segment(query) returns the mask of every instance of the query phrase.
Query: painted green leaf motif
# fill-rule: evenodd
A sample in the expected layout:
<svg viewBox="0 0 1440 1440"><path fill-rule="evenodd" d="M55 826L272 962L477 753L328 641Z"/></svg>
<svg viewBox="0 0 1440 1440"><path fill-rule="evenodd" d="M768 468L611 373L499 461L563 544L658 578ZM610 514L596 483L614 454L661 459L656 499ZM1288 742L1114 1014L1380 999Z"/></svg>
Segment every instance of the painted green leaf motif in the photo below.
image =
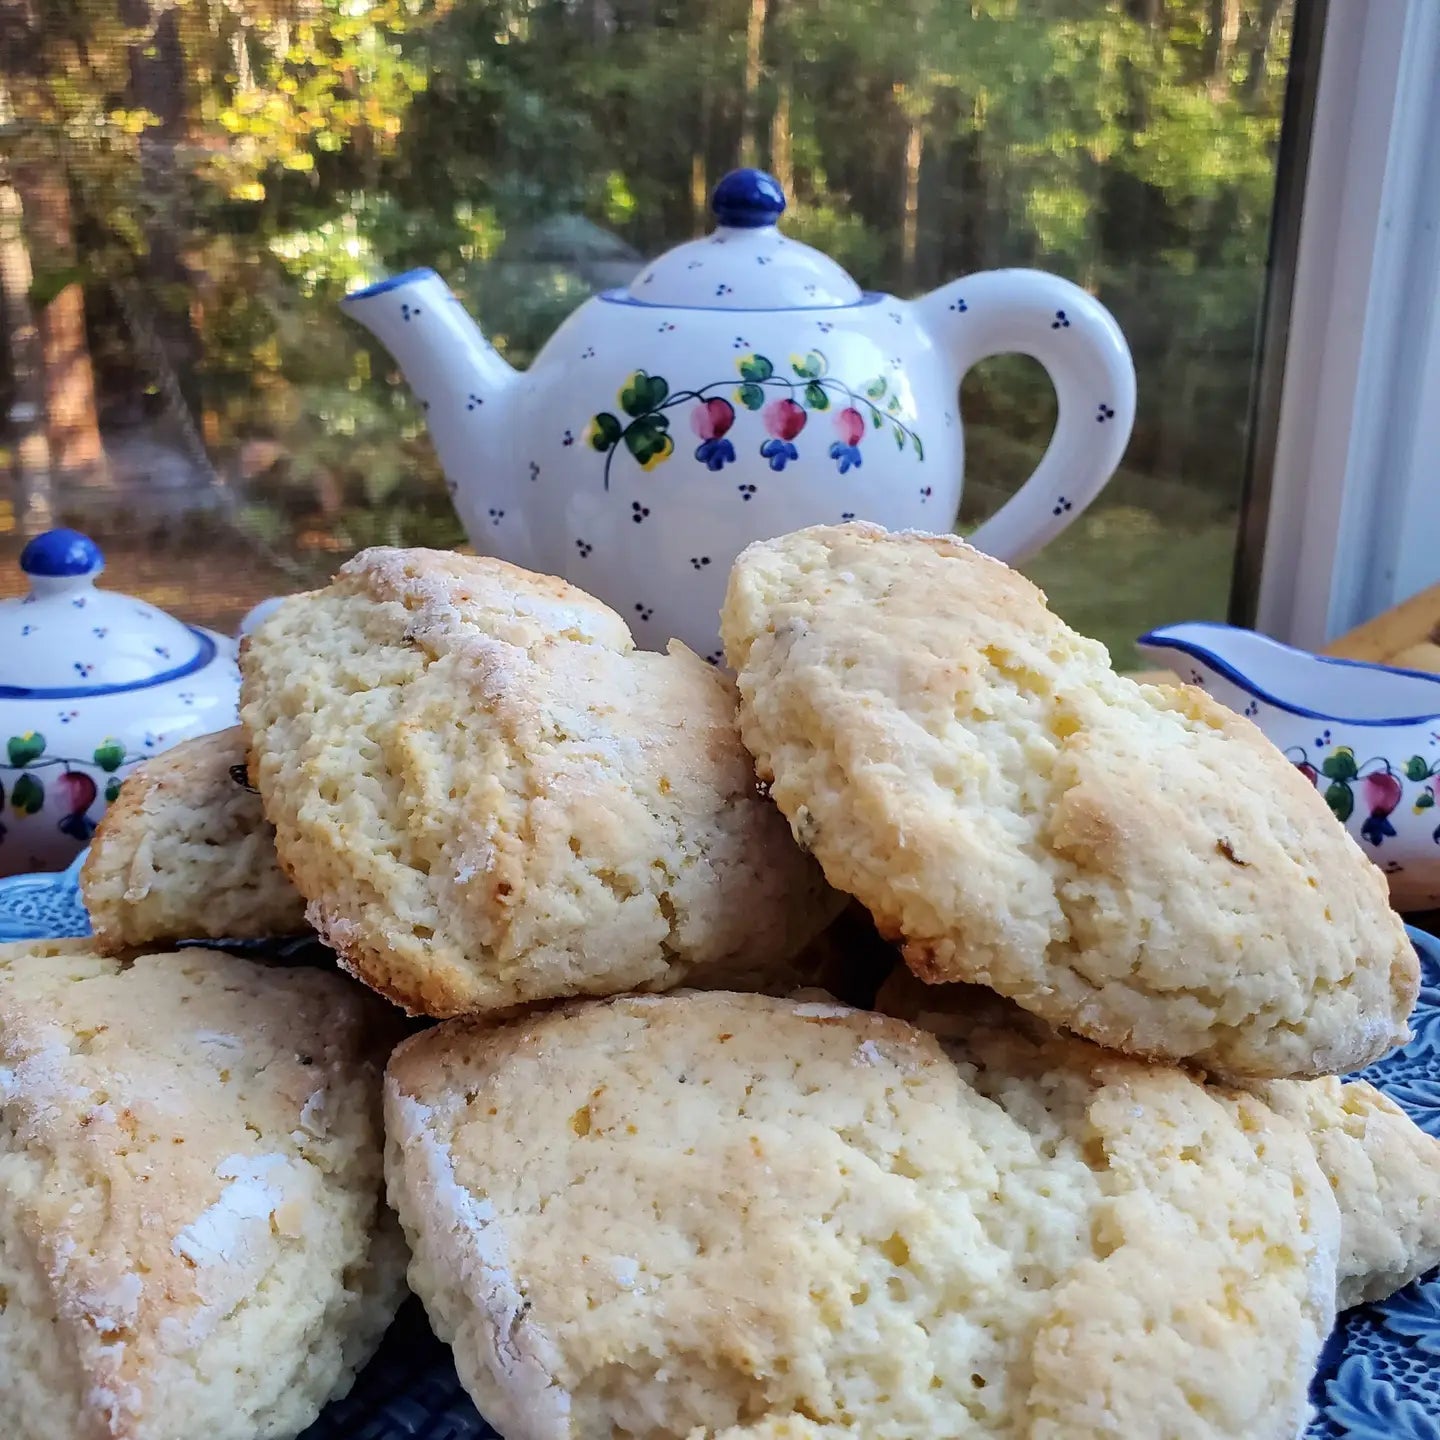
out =
<svg viewBox="0 0 1440 1440"><path fill-rule="evenodd" d="M42 755L45 748L45 737L37 732L27 732L20 736L12 736L8 739L7 748L10 765L18 768L28 764Z"/></svg>
<svg viewBox="0 0 1440 1440"><path fill-rule="evenodd" d="M649 414L633 422L625 432L625 442L628 449L643 468L650 469L667 458L673 451L673 441L668 433L669 419L663 415Z"/></svg>
<svg viewBox="0 0 1440 1440"><path fill-rule="evenodd" d="M878 429L884 424L884 417L879 409L872 407L870 412L872 426Z"/></svg>
<svg viewBox="0 0 1440 1440"><path fill-rule="evenodd" d="M1336 779L1326 790L1325 799L1334 814L1342 823L1348 820L1354 809L1354 797L1349 785Z"/></svg>
<svg viewBox="0 0 1440 1440"><path fill-rule="evenodd" d="M743 379L749 382L762 382L773 376L773 366L771 361L763 355L753 354L741 358L738 362L739 372Z"/></svg>
<svg viewBox="0 0 1440 1440"><path fill-rule="evenodd" d="M898 425L892 425L892 432L896 441L897 449L904 450L906 438L905 431Z"/></svg>
<svg viewBox="0 0 1440 1440"><path fill-rule="evenodd" d="M1321 767L1321 773L1328 778L1339 781L1346 781L1356 778L1358 771L1353 752L1349 747L1339 747L1334 754L1325 759Z"/></svg>
<svg viewBox="0 0 1440 1440"><path fill-rule="evenodd" d="M14 785L11 796L12 809L19 815L33 815L41 809L44 803L44 786L38 778L28 773L21 775Z"/></svg>
<svg viewBox="0 0 1440 1440"><path fill-rule="evenodd" d="M1430 808L1435 805L1435 799L1431 792L1427 790L1421 793L1417 798L1415 802L1415 807L1416 811Z"/></svg>
<svg viewBox="0 0 1440 1440"><path fill-rule="evenodd" d="M124 748L119 741L107 737L95 750L93 754L94 762L107 773L115 771L124 760Z"/></svg>
<svg viewBox="0 0 1440 1440"><path fill-rule="evenodd" d="M920 438L917 434L911 436L918 460L924 461L924 450Z"/></svg>
<svg viewBox="0 0 1440 1440"><path fill-rule="evenodd" d="M1419 781L1428 778L1430 771L1427 763L1420 755L1414 755L1406 762L1405 771L1407 778L1413 781Z"/></svg>
<svg viewBox="0 0 1440 1440"><path fill-rule="evenodd" d="M805 379L814 379L824 376L828 369L828 363L822 353L813 349L802 356L791 356L792 367L796 375Z"/></svg>
<svg viewBox="0 0 1440 1440"><path fill-rule="evenodd" d="M806 403L814 410L825 410L829 408L830 400L824 388L812 380L805 388L804 395Z"/></svg>
<svg viewBox="0 0 1440 1440"><path fill-rule="evenodd" d="M107 804L113 804L120 793L122 781L117 777L113 776L107 781L104 793L104 798Z"/></svg>
<svg viewBox="0 0 1440 1440"><path fill-rule="evenodd" d="M603 412L594 416L591 422L588 436L589 442L594 449L603 453L611 449L619 440L623 428L617 417L607 412Z"/></svg>
<svg viewBox="0 0 1440 1440"><path fill-rule="evenodd" d="M886 406L887 411L892 414L897 413L900 409L900 400L898 396L892 394Z"/></svg>
<svg viewBox="0 0 1440 1440"><path fill-rule="evenodd" d="M764 391L758 383L748 383L739 387L736 394L739 400L748 410L755 411L760 409L765 402Z"/></svg>
<svg viewBox="0 0 1440 1440"><path fill-rule="evenodd" d="M668 384L661 376L652 376L642 370L636 370L619 393L620 406L631 416L641 416L656 409L669 394Z"/></svg>
<svg viewBox="0 0 1440 1440"><path fill-rule="evenodd" d="M888 383L882 374L870 381L865 387L864 394L873 399L878 399L886 393Z"/></svg>

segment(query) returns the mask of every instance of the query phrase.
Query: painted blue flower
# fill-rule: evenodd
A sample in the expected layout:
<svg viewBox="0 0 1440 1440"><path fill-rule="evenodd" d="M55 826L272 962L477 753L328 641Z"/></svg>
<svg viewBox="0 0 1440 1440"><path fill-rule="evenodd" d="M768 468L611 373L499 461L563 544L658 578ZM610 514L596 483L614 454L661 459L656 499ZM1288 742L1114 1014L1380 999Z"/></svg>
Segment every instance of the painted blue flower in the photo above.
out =
<svg viewBox="0 0 1440 1440"><path fill-rule="evenodd" d="M859 468L862 464L862 457L858 446L837 441L829 447L829 456L836 461L839 473L843 475L852 467Z"/></svg>
<svg viewBox="0 0 1440 1440"><path fill-rule="evenodd" d="M733 444L728 438L719 437L705 440L695 450L695 458L706 465L713 472L718 472L727 464L736 460L736 454Z"/></svg>
<svg viewBox="0 0 1440 1440"><path fill-rule="evenodd" d="M798 449L792 442L777 438L770 438L763 442L760 448L761 455L767 459L772 470L778 472L783 471L787 463L798 458Z"/></svg>

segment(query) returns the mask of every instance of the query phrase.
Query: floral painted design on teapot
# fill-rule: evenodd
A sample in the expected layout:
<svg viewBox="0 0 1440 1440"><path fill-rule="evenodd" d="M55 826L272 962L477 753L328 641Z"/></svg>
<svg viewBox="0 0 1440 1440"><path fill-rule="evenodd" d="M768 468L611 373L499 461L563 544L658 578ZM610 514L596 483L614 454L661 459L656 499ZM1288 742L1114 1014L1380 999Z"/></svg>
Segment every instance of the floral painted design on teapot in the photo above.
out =
<svg viewBox="0 0 1440 1440"><path fill-rule="evenodd" d="M124 775L135 765L183 739L236 724L239 682L235 643L225 636L184 624L138 599L94 587L105 561L94 542L72 530L52 530L28 542L19 561L32 586L24 598L0 602L0 874L63 868L89 840L105 808L116 799Z"/></svg>
<svg viewBox="0 0 1440 1440"><path fill-rule="evenodd" d="M774 177L744 169L724 178L712 197L717 228L648 264L629 287L594 295L563 323L523 375L505 363L434 271L417 269L348 295L343 307L389 348L420 400L458 511L475 549L578 583L630 620L641 643L659 649L673 636L718 662L718 612L732 560L749 543L810 525L860 518L890 527L949 531L958 512L965 460L958 402L961 378L979 360L1015 350L1040 359L1056 385L1060 416L1050 448L1027 484L971 539L1009 562L1024 559L1074 521L1109 479L1127 444L1135 409L1135 375L1125 340L1105 307L1065 280L1033 270L998 270L965 277L911 302L863 290L838 264L778 228L786 200Z"/></svg>
<svg viewBox="0 0 1440 1440"><path fill-rule="evenodd" d="M898 394L891 392L885 374L877 374L858 390L829 373L829 362L820 349L789 357L794 379L780 372L767 356L751 353L735 360L737 375L673 393L666 378L635 371L619 390L619 405L625 420L606 410L592 417L586 432L587 442L606 457L604 487L609 488L611 462L623 447L648 471L676 453L668 410L688 406L690 427L699 440L692 457L715 473L738 459L732 432L738 413L757 412L761 425L758 453L776 474L801 457L795 440L819 412L831 412L835 436L826 452L840 475L864 463L860 445L870 428L884 432L902 452L909 446L917 462L925 460L924 446ZM824 449L825 440L816 436L811 432L812 441Z"/></svg>

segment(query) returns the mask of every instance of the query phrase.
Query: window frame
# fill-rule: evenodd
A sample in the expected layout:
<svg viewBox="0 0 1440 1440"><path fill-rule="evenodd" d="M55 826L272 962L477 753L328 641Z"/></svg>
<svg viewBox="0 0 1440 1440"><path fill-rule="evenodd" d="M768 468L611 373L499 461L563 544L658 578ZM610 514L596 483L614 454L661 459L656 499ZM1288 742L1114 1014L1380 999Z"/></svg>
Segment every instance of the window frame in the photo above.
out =
<svg viewBox="0 0 1440 1440"><path fill-rule="evenodd" d="M1293 271L1283 250L1272 247L1271 296L1257 381L1251 472L1232 609L1236 620L1311 650L1440 579L1440 464L1428 457L1440 456L1440 146L1440 7L1431 0L1325 0L1322 6L1296 2L1313 13L1297 15L1297 83L1304 88L1306 64L1314 63L1312 120L1306 135L1303 178L1277 200L1276 242L1294 233ZM1306 59L1305 25L1319 32L1318 55Z"/></svg>

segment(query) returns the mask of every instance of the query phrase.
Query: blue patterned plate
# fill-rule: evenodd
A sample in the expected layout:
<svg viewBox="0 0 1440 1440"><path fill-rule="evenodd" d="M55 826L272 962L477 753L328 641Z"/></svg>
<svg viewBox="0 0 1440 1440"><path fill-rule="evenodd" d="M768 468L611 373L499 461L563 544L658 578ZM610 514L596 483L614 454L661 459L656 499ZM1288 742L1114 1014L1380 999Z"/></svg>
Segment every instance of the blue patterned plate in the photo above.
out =
<svg viewBox="0 0 1440 1440"><path fill-rule="evenodd" d="M1436 1272L1381 1304L1349 1311L1331 1336L1311 1390L1317 1414L1304 1435L1311 1440L1440 1440L1440 1272ZM458 1382L448 1349L432 1335L418 1301L405 1304L377 1354L345 1398L329 1406L301 1440L499 1440L474 1408ZM1440 941L1411 927L1410 934L1422 959L1422 989L1413 1019L1414 1039L1405 1049L1361 1073L1403 1106L1426 1132L1440 1138ZM0 941L86 935L90 928L79 897L78 874L83 855L64 873L0 879ZM305 942L296 942L292 958L305 958Z"/></svg>

